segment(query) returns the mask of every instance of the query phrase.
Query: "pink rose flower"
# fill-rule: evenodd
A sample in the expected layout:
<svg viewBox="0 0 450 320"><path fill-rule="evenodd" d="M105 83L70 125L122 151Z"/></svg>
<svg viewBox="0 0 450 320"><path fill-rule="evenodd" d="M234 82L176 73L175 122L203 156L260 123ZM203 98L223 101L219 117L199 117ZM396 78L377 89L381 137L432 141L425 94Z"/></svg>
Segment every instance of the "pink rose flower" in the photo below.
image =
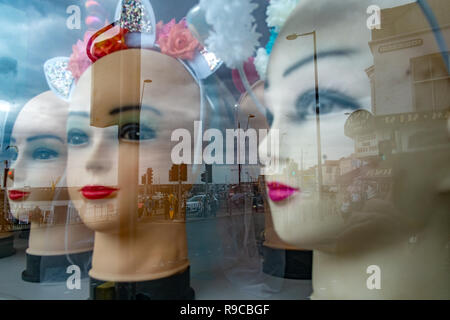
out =
<svg viewBox="0 0 450 320"><path fill-rule="evenodd" d="M160 38L165 37L167 37L171 29L176 23L175 19L172 19L171 21L166 24L163 23L163 21L159 21L156 26L156 42L159 43Z"/></svg>
<svg viewBox="0 0 450 320"><path fill-rule="evenodd" d="M168 55L173 57L178 58L185 60L193 60L196 50L200 45L198 41L194 38L187 27L184 19L177 24L176 25L174 19L165 26L160 22L157 27L157 33L159 27L160 34L157 38L157 42L161 48L161 52Z"/></svg>
<svg viewBox="0 0 450 320"><path fill-rule="evenodd" d="M92 63L88 56L87 57L86 50L87 44L90 38L94 32L89 32L89 31L85 33L83 41L78 40L76 44L72 46L72 54L69 61L67 69L71 71L72 75L75 79L75 81L79 81L78 80L84 72Z"/></svg>

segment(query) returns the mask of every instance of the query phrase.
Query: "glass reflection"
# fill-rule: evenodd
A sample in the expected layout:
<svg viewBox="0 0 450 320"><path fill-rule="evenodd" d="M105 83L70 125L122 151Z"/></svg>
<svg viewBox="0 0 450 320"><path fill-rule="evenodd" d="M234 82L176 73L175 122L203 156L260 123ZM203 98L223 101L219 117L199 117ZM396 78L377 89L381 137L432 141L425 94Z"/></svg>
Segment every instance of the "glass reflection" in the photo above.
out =
<svg viewBox="0 0 450 320"><path fill-rule="evenodd" d="M280 161L285 167L278 175L266 176L269 200L275 228L282 240L297 246L314 250L313 274L314 298L448 298L448 265L445 261L448 249L448 190L438 189L449 177L449 144L446 126L450 102L444 88L450 80L432 29L416 37L409 34L428 23L416 3L380 11L384 28L371 30L366 27L366 9L374 1L352 1L345 4L322 0L301 2L286 23L276 42L269 61L266 100L272 109L274 118L272 128L280 131ZM378 266L383 282L381 290L373 290L368 280L368 266ZM397 6L396 2L380 1L382 9ZM431 1L430 5L437 10L442 3Z"/></svg>

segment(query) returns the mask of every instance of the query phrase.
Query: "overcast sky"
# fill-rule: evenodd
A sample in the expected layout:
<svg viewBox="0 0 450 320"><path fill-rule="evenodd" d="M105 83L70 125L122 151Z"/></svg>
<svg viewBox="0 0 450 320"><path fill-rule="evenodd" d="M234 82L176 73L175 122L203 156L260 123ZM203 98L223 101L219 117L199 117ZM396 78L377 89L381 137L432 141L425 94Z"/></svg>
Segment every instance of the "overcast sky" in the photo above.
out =
<svg viewBox="0 0 450 320"><path fill-rule="evenodd" d="M7 141L17 113L29 99L49 89L48 88L43 71L43 65L46 60L59 56L70 56L73 44L83 37L86 27L84 23L87 13L84 8L85 0L0 0L0 21L2 25L0 29L0 99L2 106L0 113L4 113L5 100L11 105L11 111L8 116L6 127L1 134ZM163 20L165 23L175 17L177 21L185 16L189 9L195 5L198 0L151 0L157 21ZM268 0L253 0L261 6L254 12L258 25L258 31L264 36L259 40L264 46L268 38L268 31L265 21L265 12ZM71 30L66 27L66 21L69 16L66 12L69 5L78 5L81 9L82 22L80 30ZM222 67L217 74L235 96L239 96L232 83L230 70ZM104 8L110 21L112 21L118 0L97 0ZM3 123L4 114L0 114L0 122Z"/></svg>

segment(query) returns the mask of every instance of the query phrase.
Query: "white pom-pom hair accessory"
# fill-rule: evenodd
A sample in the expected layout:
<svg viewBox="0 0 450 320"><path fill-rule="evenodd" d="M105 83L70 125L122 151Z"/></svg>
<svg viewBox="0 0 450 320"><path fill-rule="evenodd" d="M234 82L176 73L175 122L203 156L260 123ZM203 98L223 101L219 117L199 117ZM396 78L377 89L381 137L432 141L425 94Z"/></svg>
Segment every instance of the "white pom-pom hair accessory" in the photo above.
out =
<svg viewBox="0 0 450 320"><path fill-rule="evenodd" d="M255 19L251 13L259 6L248 0L200 0L199 4L190 10L187 16L188 25L192 32L196 37L202 43L231 69L237 69L241 78L243 84L252 99L263 114L266 114L266 108L259 102L250 86L243 67L245 62L254 55L256 49L259 45L260 34L256 32Z"/></svg>
<svg viewBox="0 0 450 320"><path fill-rule="evenodd" d="M234 69L239 67L252 56L259 45L260 34L256 32L256 27L255 20L252 13L258 6L249 0L200 0L199 6L205 13L206 22L212 26L205 43L209 50L215 53L229 68Z"/></svg>
<svg viewBox="0 0 450 320"><path fill-rule="evenodd" d="M295 8L299 2L299 0L271 0L269 5L266 11L267 17L266 22L269 27L275 27L278 32L285 23L287 19L291 13Z"/></svg>

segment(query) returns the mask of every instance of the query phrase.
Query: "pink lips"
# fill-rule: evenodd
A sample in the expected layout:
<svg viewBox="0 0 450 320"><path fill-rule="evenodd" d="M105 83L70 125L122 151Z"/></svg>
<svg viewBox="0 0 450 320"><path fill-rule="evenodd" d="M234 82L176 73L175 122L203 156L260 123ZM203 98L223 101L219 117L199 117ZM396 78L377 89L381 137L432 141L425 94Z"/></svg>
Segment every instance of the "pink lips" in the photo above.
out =
<svg viewBox="0 0 450 320"><path fill-rule="evenodd" d="M11 200L15 201L20 200L24 198L30 194L29 192L26 192L18 190L10 190L9 192L9 196L10 200Z"/></svg>
<svg viewBox="0 0 450 320"><path fill-rule="evenodd" d="M277 182L271 182L267 184L269 190L268 194L270 199L274 202L280 202L290 197L295 193L300 191L300 189L291 187Z"/></svg>
<svg viewBox="0 0 450 320"><path fill-rule="evenodd" d="M79 190L85 198L92 200L96 200L105 198L109 196L113 193L119 190L120 189L103 186L86 186Z"/></svg>

